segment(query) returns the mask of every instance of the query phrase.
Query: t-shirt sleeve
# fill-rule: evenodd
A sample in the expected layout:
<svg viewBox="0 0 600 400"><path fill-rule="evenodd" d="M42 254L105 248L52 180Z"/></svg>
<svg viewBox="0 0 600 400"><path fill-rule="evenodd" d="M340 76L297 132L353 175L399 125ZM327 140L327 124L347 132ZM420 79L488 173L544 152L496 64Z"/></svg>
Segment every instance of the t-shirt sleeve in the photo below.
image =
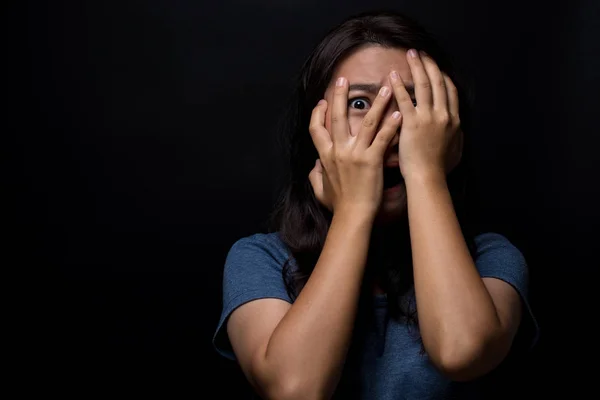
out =
<svg viewBox="0 0 600 400"><path fill-rule="evenodd" d="M528 296L529 274L529 269L526 261L521 251L502 235L497 233L484 233L475 238L477 249L476 266L482 278L489 277L500 279L508 283L513 286L520 296L523 304L523 311L522 318L516 340L523 344L528 348L533 347L537 341L539 336L539 327L530 305Z"/></svg>
<svg viewBox="0 0 600 400"><path fill-rule="evenodd" d="M240 239L230 248L225 261L223 276L223 288L222 311L213 340L213 345L222 356L235 361L235 357L227 334L226 325L227 321L232 312L243 304L254 300L266 298L276 298L292 303L285 286L282 273L283 267L288 258L288 253L275 232L270 234L257 234Z"/></svg>

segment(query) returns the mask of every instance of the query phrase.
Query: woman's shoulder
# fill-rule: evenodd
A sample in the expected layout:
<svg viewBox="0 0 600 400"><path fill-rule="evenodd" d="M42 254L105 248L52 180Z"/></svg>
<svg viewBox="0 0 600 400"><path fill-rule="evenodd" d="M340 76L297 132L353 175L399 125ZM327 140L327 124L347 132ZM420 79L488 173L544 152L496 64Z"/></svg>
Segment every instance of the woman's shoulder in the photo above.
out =
<svg viewBox="0 0 600 400"><path fill-rule="evenodd" d="M279 232L272 232L268 233L256 233L245 236L235 241L229 250L227 257L227 264L236 263L242 261L255 264L267 261L271 264L281 266L288 260L290 253L288 248L281 238Z"/></svg>
<svg viewBox="0 0 600 400"><path fill-rule="evenodd" d="M288 257L286 248L278 233L256 233L241 238L235 241L228 253L223 274L223 285L222 289L223 307L221 315L213 341L216 348L221 354L231 359L236 359L234 354L225 329L227 320L233 311L244 304L254 300L269 298L276 298L292 303L283 278L283 268Z"/></svg>
<svg viewBox="0 0 600 400"><path fill-rule="evenodd" d="M525 294L528 281L528 264L523 254L519 248L504 235L494 232L479 233L475 238L476 250L475 264L482 277L495 277L506 281L519 288L523 295Z"/></svg>
<svg viewBox="0 0 600 400"><path fill-rule="evenodd" d="M513 255L522 257L522 253L515 244L504 235L496 232L484 232L475 236L474 239L478 256L491 251L502 251L513 254Z"/></svg>
<svg viewBox="0 0 600 400"><path fill-rule="evenodd" d="M521 333L520 336L526 338L524 342L529 348L537 342L539 334L539 326L534 316L528 300L529 286L529 266L521 250L505 236L501 234L493 232L479 234L475 239L477 246L477 256L475 261L477 269L482 277L488 277L500 279L510 284L519 294L524 304L524 308L527 312L520 329Z"/></svg>

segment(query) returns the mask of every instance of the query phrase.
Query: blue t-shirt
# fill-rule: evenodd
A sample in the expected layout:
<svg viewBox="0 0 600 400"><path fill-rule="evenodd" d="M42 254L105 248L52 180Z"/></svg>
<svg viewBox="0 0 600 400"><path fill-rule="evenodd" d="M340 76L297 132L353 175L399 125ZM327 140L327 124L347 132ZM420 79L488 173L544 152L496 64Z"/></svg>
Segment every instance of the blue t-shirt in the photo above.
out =
<svg viewBox="0 0 600 400"><path fill-rule="evenodd" d="M410 399L476 398L482 395L481 379L465 383L453 382L440 373L421 350L421 344L415 336L415 329L388 316L386 295L376 295L371 305L372 311L369 325L360 337L360 346L352 347L360 350L360 354L354 354L352 358L360 361L352 374L352 394L343 398L387 400ZM226 320L236 308L250 301L263 298L276 298L292 303L283 281L282 268L290 254L286 246L276 233L263 234L259 233L240 239L231 248L226 258L223 283L223 310L212 342L220 354L230 359L236 360L226 331ZM528 324L532 328L525 339L530 346L537 340L538 328L527 301L528 269L522 253L505 237L496 233L484 233L475 237L476 251L475 264L481 276L498 278L512 285L521 296L524 306L521 328Z"/></svg>

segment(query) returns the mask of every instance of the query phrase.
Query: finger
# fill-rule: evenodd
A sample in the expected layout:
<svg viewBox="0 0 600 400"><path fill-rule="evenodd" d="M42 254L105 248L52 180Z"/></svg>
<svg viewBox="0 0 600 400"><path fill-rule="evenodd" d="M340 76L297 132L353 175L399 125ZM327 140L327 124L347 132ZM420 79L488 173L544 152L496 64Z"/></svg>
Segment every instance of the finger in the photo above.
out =
<svg viewBox="0 0 600 400"><path fill-rule="evenodd" d="M407 57L413 80L415 87L415 95L417 103L417 107L422 106L432 106L432 94L431 83L425 69L422 61L418 53L415 49L410 49L407 53Z"/></svg>
<svg viewBox="0 0 600 400"><path fill-rule="evenodd" d="M335 142L344 142L349 135L348 130L347 112L348 102L348 83L346 78L341 77L336 80L336 85L334 90L331 117L332 140Z"/></svg>
<svg viewBox="0 0 600 400"><path fill-rule="evenodd" d="M448 110L452 118L455 122L459 122L459 104L458 91L456 87L450 78L447 74L443 74L446 89L447 93L448 103Z"/></svg>
<svg viewBox="0 0 600 400"><path fill-rule="evenodd" d="M392 85L392 89L397 103L400 111L404 117L410 116L416 112L415 107L402 79L396 71L392 71L390 74L390 81Z"/></svg>
<svg viewBox="0 0 600 400"><path fill-rule="evenodd" d="M319 173L321 173L323 172L323 168L320 159L317 159L315 163L314 169Z"/></svg>
<svg viewBox="0 0 600 400"><path fill-rule="evenodd" d="M403 118L401 112L395 111L392 115L385 120L381 128L374 139L372 145L371 143L370 149L380 155L383 156L389 145L396 135L401 124Z"/></svg>
<svg viewBox="0 0 600 400"><path fill-rule="evenodd" d="M382 116L385 112L391 95L391 89L387 86L382 86L371 107L363 119L360 130L358 134L358 141L357 145L363 148L363 149L369 147L372 142L380 123Z"/></svg>
<svg viewBox="0 0 600 400"><path fill-rule="evenodd" d="M447 93L445 84L445 80L436 62L430 57L421 52L420 56L425 70L428 76L431 86L431 90L433 98L433 109L447 110Z"/></svg>
<svg viewBox="0 0 600 400"><path fill-rule="evenodd" d="M310 172L308 177L314 192L315 196L319 202L323 204L324 202L323 176L323 170L321 165L319 159L317 159L314 168Z"/></svg>
<svg viewBox="0 0 600 400"><path fill-rule="evenodd" d="M319 154L321 154L326 149L332 145L332 141L329 133L325 127L325 115L327 108L327 103L325 100L321 100L313 110L312 113L309 125L309 130L314 144Z"/></svg>

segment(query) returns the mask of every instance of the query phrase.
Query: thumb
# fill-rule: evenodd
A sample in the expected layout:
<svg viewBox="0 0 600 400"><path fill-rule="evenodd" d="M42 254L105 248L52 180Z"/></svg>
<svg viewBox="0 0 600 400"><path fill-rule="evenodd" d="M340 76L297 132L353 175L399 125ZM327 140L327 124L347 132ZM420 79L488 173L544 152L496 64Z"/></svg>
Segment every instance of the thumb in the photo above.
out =
<svg viewBox="0 0 600 400"><path fill-rule="evenodd" d="M314 192L315 196L320 203L325 206L329 208L326 201L324 193L323 178L323 169L319 159L317 159L314 168L310 172L308 177Z"/></svg>
<svg viewBox="0 0 600 400"><path fill-rule="evenodd" d="M315 166L314 168L318 171L317 172L322 174L323 170L322 163L321 165L320 159L316 159Z"/></svg>

